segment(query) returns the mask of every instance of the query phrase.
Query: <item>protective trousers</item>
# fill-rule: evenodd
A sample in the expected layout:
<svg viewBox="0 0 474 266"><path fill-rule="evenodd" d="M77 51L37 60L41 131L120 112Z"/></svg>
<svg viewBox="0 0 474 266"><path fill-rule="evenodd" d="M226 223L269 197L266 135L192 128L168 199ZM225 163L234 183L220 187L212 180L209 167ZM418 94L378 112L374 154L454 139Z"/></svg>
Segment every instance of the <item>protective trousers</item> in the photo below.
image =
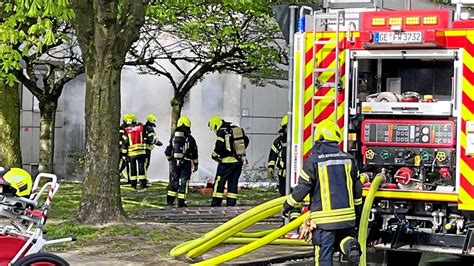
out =
<svg viewBox="0 0 474 266"><path fill-rule="evenodd" d="M346 256L350 265L358 265L360 254L360 246L356 238L356 233L354 228L341 229L335 230L324 230L317 227L313 232L313 237L312 241L315 246L315 265L326 266L332 266L334 249L339 250Z"/></svg>
<svg viewBox="0 0 474 266"><path fill-rule="evenodd" d="M178 197L178 207L186 207L185 201L188 193L189 183L191 175L192 169L191 160L180 160L182 161L172 160L172 178L170 183L169 183L167 195L167 205L173 205L176 197Z"/></svg>
<svg viewBox="0 0 474 266"><path fill-rule="evenodd" d="M147 148L146 151L146 161L145 166L146 172L146 174L150 165L151 155L151 151L153 151Z"/></svg>
<svg viewBox="0 0 474 266"><path fill-rule="evenodd" d="M142 189L146 188L147 182L145 172L145 166L146 156L144 155L139 155L135 156L129 157L130 161L130 180L132 188L137 188L137 180L139 180L140 184L140 188Z"/></svg>
<svg viewBox="0 0 474 266"><path fill-rule="evenodd" d="M122 180L122 178L127 180L127 183L130 183L130 178L129 165L128 160L126 160L121 157L120 161L119 162L119 173Z"/></svg>
<svg viewBox="0 0 474 266"><path fill-rule="evenodd" d="M286 194L286 176L279 173L278 176L279 183L278 187L280 195L281 196L285 196Z"/></svg>
<svg viewBox="0 0 474 266"><path fill-rule="evenodd" d="M242 171L243 162L238 162L236 163L219 163L217 169L216 178L214 182L214 189L212 199L211 206L221 206L223 201L224 193L224 189L227 182L227 191L226 206L235 206L237 201L238 189L238 181Z"/></svg>

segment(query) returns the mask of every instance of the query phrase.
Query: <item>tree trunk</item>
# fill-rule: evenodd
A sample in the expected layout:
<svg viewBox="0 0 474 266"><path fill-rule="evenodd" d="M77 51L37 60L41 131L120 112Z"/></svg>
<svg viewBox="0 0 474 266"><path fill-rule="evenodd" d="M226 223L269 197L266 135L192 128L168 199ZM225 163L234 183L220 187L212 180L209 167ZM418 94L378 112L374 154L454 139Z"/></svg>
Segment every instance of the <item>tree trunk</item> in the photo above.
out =
<svg viewBox="0 0 474 266"><path fill-rule="evenodd" d="M39 164L38 169L40 173L53 173L54 171L53 161L54 157L54 143L55 127L57 104L57 99L42 99L39 104L40 110L40 136L39 159Z"/></svg>
<svg viewBox="0 0 474 266"><path fill-rule="evenodd" d="M72 4L76 15L73 23L84 60L86 80L86 104L85 108L86 122L86 143L84 169L84 176L79 214L79 220L88 223L104 223L112 221L121 220L125 214L121 204L120 187L118 170L119 160L119 149L118 145L119 135L118 129L120 118L120 92L121 72L127 53L134 42L138 40L141 28L145 20L145 10L148 0L135 1L129 0L125 1L113 0L102 1L98 0L73 0Z"/></svg>
<svg viewBox="0 0 474 266"><path fill-rule="evenodd" d="M22 167L20 144L20 101L18 85L9 86L0 82L0 129L0 166L13 167Z"/></svg>
<svg viewBox="0 0 474 266"><path fill-rule="evenodd" d="M121 67L117 68L110 59L113 55L106 56L99 54L95 63L94 71L88 71L89 67L86 65L87 78L86 83L86 130L86 143L84 173L84 179L83 183L79 216L79 220L89 223L104 223L110 221L120 220L125 215L121 205L120 186L118 177L119 151L117 143L119 137L117 127L120 115L120 87ZM112 53L109 51L100 49L104 53Z"/></svg>
<svg viewBox="0 0 474 266"><path fill-rule="evenodd" d="M181 115L181 112L183 105L184 100L179 98L180 97L176 96L172 99L171 103L172 111L171 117L171 121L170 128L172 133L172 135L177 126L177 122Z"/></svg>

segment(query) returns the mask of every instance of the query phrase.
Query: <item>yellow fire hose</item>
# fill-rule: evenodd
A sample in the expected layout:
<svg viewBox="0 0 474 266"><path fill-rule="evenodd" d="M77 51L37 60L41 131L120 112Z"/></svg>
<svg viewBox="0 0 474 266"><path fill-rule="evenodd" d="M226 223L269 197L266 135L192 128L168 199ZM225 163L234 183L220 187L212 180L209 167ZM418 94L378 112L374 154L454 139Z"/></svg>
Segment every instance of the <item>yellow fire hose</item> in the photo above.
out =
<svg viewBox="0 0 474 266"><path fill-rule="evenodd" d="M251 209L223 224L201 237L197 239L183 243L173 248L170 252L170 256L176 257L181 255L209 241L223 233L231 229L241 223L247 220L252 218L262 212L277 206L281 207L287 196L285 196L269 201ZM242 230L246 228L242 228Z"/></svg>
<svg viewBox="0 0 474 266"><path fill-rule="evenodd" d="M375 194L383 180L383 175L379 174L375 176L375 177L371 185L367 196L366 196L361 216L360 221L358 235L358 241L361 247L362 251L360 262L360 266L366 266L366 251L367 233L368 229L369 217L375 196Z"/></svg>
<svg viewBox="0 0 474 266"><path fill-rule="evenodd" d="M192 265L197 265L201 266L208 265L217 265L228 261L248 253L270 243L274 240L285 234L290 231L300 226L308 216L310 212L307 212L291 222L284 226L277 229L271 233L246 245L229 252L207 260Z"/></svg>
<svg viewBox="0 0 474 266"><path fill-rule="evenodd" d="M283 205L279 204L281 205L263 211L256 215L240 223L228 230L215 237L210 240L191 250L187 254L187 258L194 258L204 253L210 249L218 245L228 238L234 235L238 232L252 225L257 222L266 218L272 216L281 211Z"/></svg>
<svg viewBox="0 0 474 266"><path fill-rule="evenodd" d="M293 239L276 239L271 242L268 244L275 245L282 245L301 246L312 246L312 242L307 242L303 240ZM232 237L227 239L223 242L221 243L228 244L248 244L253 242L259 238L241 237L242 238Z"/></svg>
<svg viewBox="0 0 474 266"><path fill-rule="evenodd" d="M267 229L269 230L265 230L256 232L239 232L233 235L234 237L251 238L257 238L265 236L274 231L276 229Z"/></svg>

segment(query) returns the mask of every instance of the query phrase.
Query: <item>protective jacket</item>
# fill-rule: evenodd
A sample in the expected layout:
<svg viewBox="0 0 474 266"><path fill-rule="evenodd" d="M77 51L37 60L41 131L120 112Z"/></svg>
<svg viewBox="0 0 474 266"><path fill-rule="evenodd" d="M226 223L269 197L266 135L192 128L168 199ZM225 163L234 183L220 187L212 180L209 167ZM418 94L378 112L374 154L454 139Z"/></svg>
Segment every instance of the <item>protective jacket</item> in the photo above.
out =
<svg viewBox="0 0 474 266"><path fill-rule="evenodd" d="M154 141L156 136L155 132L154 127L156 127L156 124L148 121L144 124L145 136L146 148L151 151L154 147Z"/></svg>
<svg viewBox="0 0 474 266"><path fill-rule="evenodd" d="M280 171L278 174L281 175L285 175L286 166L287 134L286 127L282 127L278 132L279 136L275 139L271 148L268 160L268 168L272 168L274 169L276 165Z"/></svg>
<svg viewBox="0 0 474 266"><path fill-rule="evenodd" d="M119 147L122 148L123 142L123 137L125 134L125 128L126 128L130 125L124 122L119 126L119 132L120 136L119 143ZM123 155L127 155L125 154L127 153L123 154Z"/></svg>
<svg viewBox="0 0 474 266"><path fill-rule="evenodd" d="M224 121L222 125L216 133L217 137L214 150L212 154L212 159L220 163L232 163L241 162L242 158L237 155L233 145L232 128L236 126ZM244 134L243 139L244 137L245 146L247 149L249 142L249 138Z"/></svg>
<svg viewBox="0 0 474 266"><path fill-rule="evenodd" d="M349 154L339 150L338 143L329 141L317 141L313 147L309 156L303 163L303 168L300 173L298 184L288 198L285 204L295 207L299 205L303 200L307 194L310 194L310 202L311 220L320 228L324 230L332 230L350 228L355 226L356 218L356 212L359 213L362 202L362 185L358 177L358 171L353 157Z"/></svg>
<svg viewBox="0 0 474 266"><path fill-rule="evenodd" d="M194 138L191 134L190 128L186 126L181 126L175 129L174 135L171 138L168 146L165 150L165 154L168 159L169 160L173 159L178 161L181 160L188 160L192 161L196 168L197 167L198 161L198 148L196 142Z"/></svg>
<svg viewBox="0 0 474 266"><path fill-rule="evenodd" d="M122 137L121 145L122 143L122 148L121 153L129 155L127 156L131 157L142 155L145 155L146 151L146 141L145 137L146 133L143 124L139 123L133 123L124 129L124 133Z"/></svg>

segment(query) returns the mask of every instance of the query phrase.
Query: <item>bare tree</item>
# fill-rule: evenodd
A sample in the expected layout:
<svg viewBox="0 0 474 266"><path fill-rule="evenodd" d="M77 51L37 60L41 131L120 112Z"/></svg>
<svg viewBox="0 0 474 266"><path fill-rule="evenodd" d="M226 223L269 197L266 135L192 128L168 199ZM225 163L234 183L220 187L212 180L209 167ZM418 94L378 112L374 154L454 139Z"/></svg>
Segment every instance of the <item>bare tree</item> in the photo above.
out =
<svg viewBox="0 0 474 266"><path fill-rule="evenodd" d="M141 31L141 39L131 48L129 61L125 64L139 66L142 72L160 75L168 79L174 91L174 96L170 103L172 108L171 131L175 128L184 103L184 99L191 89L207 74L215 72L230 72L245 75L259 81L272 76L280 70L280 64L287 62L286 51L280 31L268 12L272 6L266 1L255 1L250 4L243 4L238 1L226 1L219 3L212 1L204 1L199 5L167 1L163 1L155 5L160 10L167 10L166 17L161 13L156 14L152 12L147 22Z"/></svg>

